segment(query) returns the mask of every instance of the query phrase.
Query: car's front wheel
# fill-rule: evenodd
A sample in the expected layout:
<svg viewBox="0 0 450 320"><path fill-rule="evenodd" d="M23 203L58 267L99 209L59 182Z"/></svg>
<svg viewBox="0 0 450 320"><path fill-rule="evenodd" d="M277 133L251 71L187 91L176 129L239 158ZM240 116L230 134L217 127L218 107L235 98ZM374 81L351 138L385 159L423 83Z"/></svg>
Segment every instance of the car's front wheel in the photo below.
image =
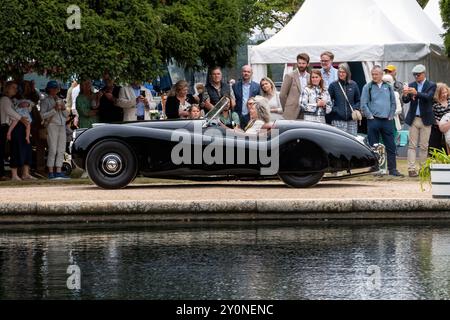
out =
<svg viewBox="0 0 450 320"><path fill-rule="evenodd" d="M96 185L105 189L117 189L124 188L133 181L137 174L137 161L132 151L124 144L118 141L103 141L96 144L90 151L86 159L86 166L89 176Z"/></svg>
<svg viewBox="0 0 450 320"><path fill-rule="evenodd" d="M325 174L322 172L317 172L319 173L303 174L280 174L279 176L280 178L283 182L291 187L298 188L307 188L312 187L319 183L322 178Z"/></svg>

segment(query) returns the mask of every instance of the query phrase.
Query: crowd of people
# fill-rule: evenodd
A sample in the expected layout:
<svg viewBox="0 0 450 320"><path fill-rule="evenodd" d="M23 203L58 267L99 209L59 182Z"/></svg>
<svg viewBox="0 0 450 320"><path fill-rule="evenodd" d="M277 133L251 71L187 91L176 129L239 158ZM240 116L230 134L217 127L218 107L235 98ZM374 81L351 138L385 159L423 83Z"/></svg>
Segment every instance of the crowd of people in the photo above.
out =
<svg viewBox="0 0 450 320"><path fill-rule="evenodd" d="M102 88L96 93L91 79L82 79L79 83L74 81L64 96L61 91L60 84L56 81L48 81L44 94L35 89L34 81L9 81L0 83L1 91L0 105L1 117L0 146L0 180L8 180L19 181L37 179L29 173L32 166L39 176L46 176L51 180L71 179L62 170L64 161L67 155L67 148L71 138L72 130L76 128L88 128L97 123L110 123L126 121L139 121L150 120L149 111L156 108L151 91L137 80L126 86L117 86L106 72L102 80ZM6 177L5 166L5 159L9 159L9 164L11 171L11 178Z"/></svg>
<svg viewBox="0 0 450 320"><path fill-rule="evenodd" d="M205 113L225 95L230 101L221 118L225 126L245 129L251 121L252 105L256 101L267 108L272 122L281 119L326 123L355 136L357 135L362 121L367 123L367 133L369 144L374 145L382 142L386 148L389 175L403 177L404 175L397 170L397 138L405 123L409 126L408 165L408 177L418 177L417 160L421 165L427 157L430 148L445 149L449 152L450 125L447 120L450 116L450 99L448 86L443 83L434 83L427 79L427 71L425 66L417 64L412 71L415 81L408 83L400 82L397 78L397 68L393 64L385 67L375 65L371 71L372 80L361 89L353 79L348 63L342 63L334 67L334 54L327 50L320 55L321 68L311 70L309 54L302 53L297 56L297 69L286 75L279 92L270 78L264 77L259 84L252 80L252 68L247 65L242 67L241 80L228 83L223 81L221 69L216 67L211 70L209 81L201 92L202 97L188 95L188 85L186 81L179 82L185 87L182 95L177 94L171 97L169 119L188 118L196 118ZM191 105L196 112L194 117L188 111ZM263 115L257 119L264 122ZM419 147L419 155L415 154Z"/></svg>
<svg viewBox="0 0 450 320"><path fill-rule="evenodd" d="M18 83L10 81L3 84L0 102L1 120L0 143L0 179L6 180L4 165L5 153L8 148L10 157L11 179L16 181L36 179L29 172L34 159L37 170L48 172L48 179L68 179L61 170L71 130L78 127L87 128L96 123L106 123L150 120L150 110L160 109L162 119L200 119L225 96L228 103L219 118L221 125L229 129L250 134L258 134L259 130L270 127L270 123L282 119L326 123L355 136L364 117L367 122L367 133L369 144L374 145L381 142L386 146L389 175L404 176L397 170L396 151L396 137L405 122L409 127L408 164L408 176L417 177L416 158L421 164L426 158L430 148L450 148L450 88L445 84L428 81L426 67L418 64L412 71L415 80L411 83L401 83L396 77L397 68L393 65L373 67L371 71L372 80L363 87L362 92L352 76L349 64L341 63L335 69L333 52L325 51L320 56L321 68L310 69L310 56L304 52L297 56L296 69L285 76L279 92L271 78L265 77L258 83L252 80L253 75L252 68L248 65L241 67L241 80L224 82L221 67L211 68L207 84L195 83L195 94L189 94L189 83L184 80L178 81L167 95L162 95L162 102L157 106L151 91L138 80L124 86L118 86L106 72L103 77L103 85L100 91L94 92L91 79L84 79L79 83L74 81L68 91L64 101L60 95L60 87L56 81L48 82L44 97L35 89L33 82ZM32 155L33 144L36 156ZM406 113L404 107L410 105ZM419 146L419 156L415 152Z"/></svg>

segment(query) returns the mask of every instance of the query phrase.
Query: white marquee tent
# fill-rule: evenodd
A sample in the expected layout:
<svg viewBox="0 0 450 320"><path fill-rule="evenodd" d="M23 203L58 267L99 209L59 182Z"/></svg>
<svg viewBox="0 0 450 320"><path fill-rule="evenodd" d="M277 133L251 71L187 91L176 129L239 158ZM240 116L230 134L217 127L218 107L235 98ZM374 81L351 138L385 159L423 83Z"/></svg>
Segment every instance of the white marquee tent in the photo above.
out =
<svg viewBox="0 0 450 320"><path fill-rule="evenodd" d="M282 64L295 63L297 53L306 52L311 56L311 62L315 63L319 62L321 53L326 50L332 51L335 55L335 62L361 62L363 66L366 80L370 80L370 68L377 63L383 66L392 63L398 67L398 78L402 81L412 80L411 70L415 64L422 63L428 67L430 80L450 82L450 61L444 53L443 48L443 42L438 28L424 12L415 0L306 0L302 7L288 24L274 36L260 45L249 48L249 63L254 67L254 80L258 80L267 74L267 64Z"/></svg>
<svg viewBox="0 0 450 320"><path fill-rule="evenodd" d="M430 19L431 20L433 21L440 31L441 35L445 32L443 26L443 21L440 10L440 0L429 0L429 1L425 8L424 7L424 11Z"/></svg>

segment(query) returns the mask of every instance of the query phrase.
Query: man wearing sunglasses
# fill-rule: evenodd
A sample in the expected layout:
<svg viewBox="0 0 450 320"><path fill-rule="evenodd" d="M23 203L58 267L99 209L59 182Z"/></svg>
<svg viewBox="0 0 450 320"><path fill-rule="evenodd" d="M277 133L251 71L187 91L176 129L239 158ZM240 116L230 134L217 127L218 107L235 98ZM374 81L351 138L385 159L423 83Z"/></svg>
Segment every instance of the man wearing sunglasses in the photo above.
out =
<svg viewBox="0 0 450 320"><path fill-rule="evenodd" d="M415 81L404 87L403 94L403 103L410 103L410 107L405 121L410 127L409 132L408 159L408 170L410 178L419 176L416 169L416 154L417 146L420 146L419 159L420 165L426 160L428 153L428 146L431 132L431 128L434 121L433 108L432 110L433 100L436 89L436 84L426 79L426 67L422 65L418 65L413 68L412 72L414 76Z"/></svg>

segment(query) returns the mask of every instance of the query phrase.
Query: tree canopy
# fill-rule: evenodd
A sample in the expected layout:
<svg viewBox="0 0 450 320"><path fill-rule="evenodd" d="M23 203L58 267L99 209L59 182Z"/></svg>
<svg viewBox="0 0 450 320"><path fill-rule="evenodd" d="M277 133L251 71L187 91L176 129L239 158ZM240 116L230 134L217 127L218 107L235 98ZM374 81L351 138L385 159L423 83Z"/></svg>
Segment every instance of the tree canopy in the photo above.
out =
<svg viewBox="0 0 450 320"><path fill-rule="evenodd" d="M71 15L67 10L73 1L48 0L44 1L22 0L2 0L0 7L0 56L5 62L0 65L0 73L12 76L19 75L30 68L40 73L46 72L54 76L65 78L75 75L100 78L105 69L127 80L143 78L145 72L154 72L162 60L157 45L159 39L155 30L160 24L149 5L144 2L136 0L128 1L100 1L108 6L99 7L99 1L77 1L81 11L81 24L79 29L69 29L67 22Z"/></svg>
<svg viewBox="0 0 450 320"><path fill-rule="evenodd" d="M300 8L304 1L305 0L256 0L254 4L253 11L253 15L255 18L255 26L262 30L267 29L265 28L278 30L284 27L292 18L297 12Z"/></svg>
<svg viewBox="0 0 450 320"><path fill-rule="evenodd" d="M19 76L31 68L38 73L47 73L56 77L66 78L76 75L99 79L105 70L124 81L141 80L157 75L164 63L174 59L183 66L194 69L213 65L228 66L233 64L238 47L245 43L247 34L251 31L250 12L251 7L247 0L180 0L176 1L136 0L90 0L76 1L81 13L80 28L69 28L68 23L74 12L68 13L68 8L74 1L47 0L43 1L25 0L1 0L0 5L0 74L14 77Z"/></svg>
<svg viewBox="0 0 450 320"><path fill-rule="evenodd" d="M440 4L441 10L441 14L443 19L444 25L444 29L446 30L445 39L445 44L449 58L450 56L450 0L441 0Z"/></svg>

